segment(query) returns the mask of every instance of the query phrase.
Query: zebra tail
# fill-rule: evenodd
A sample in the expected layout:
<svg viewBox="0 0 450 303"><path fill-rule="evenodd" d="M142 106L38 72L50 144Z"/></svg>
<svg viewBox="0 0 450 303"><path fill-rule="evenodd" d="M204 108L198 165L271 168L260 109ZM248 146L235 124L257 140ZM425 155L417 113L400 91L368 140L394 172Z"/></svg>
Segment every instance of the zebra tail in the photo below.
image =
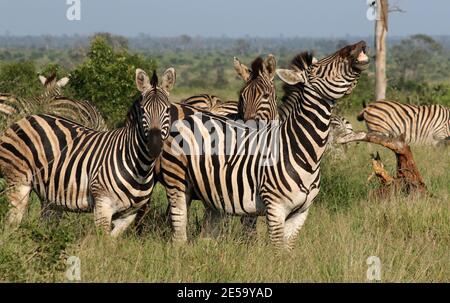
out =
<svg viewBox="0 0 450 303"><path fill-rule="evenodd" d="M362 106L363 104L363 109L361 111L357 116L357 120L360 121L364 121L364 115L365 109L367 105L365 101L363 101Z"/></svg>

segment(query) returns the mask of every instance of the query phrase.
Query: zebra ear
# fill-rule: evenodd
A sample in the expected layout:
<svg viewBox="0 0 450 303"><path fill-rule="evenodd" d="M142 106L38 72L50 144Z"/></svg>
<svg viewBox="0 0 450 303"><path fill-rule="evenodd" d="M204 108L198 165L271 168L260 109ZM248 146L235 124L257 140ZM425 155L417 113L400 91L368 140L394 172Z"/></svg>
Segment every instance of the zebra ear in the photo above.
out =
<svg viewBox="0 0 450 303"><path fill-rule="evenodd" d="M251 72L249 68L240 62L238 58L234 57L233 61L235 70L238 74L244 81L248 81L251 75Z"/></svg>
<svg viewBox="0 0 450 303"><path fill-rule="evenodd" d="M288 69L277 69L276 72L279 78L284 82L290 85L294 85L300 83L306 84L307 82L307 78L305 72L306 71L296 71Z"/></svg>
<svg viewBox="0 0 450 303"><path fill-rule="evenodd" d="M149 88L150 86L150 81L149 77L145 71L141 69L137 68L136 71L136 85L138 90L142 92L143 92Z"/></svg>
<svg viewBox="0 0 450 303"><path fill-rule="evenodd" d="M45 86L45 84L47 80L47 78L45 76L39 75L39 79L43 86L44 84Z"/></svg>
<svg viewBox="0 0 450 303"><path fill-rule="evenodd" d="M176 73L174 68L172 67L170 68L168 68L164 73L162 77L162 80L161 87L168 93L172 90L176 81Z"/></svg>
<svg viewBox="0 0 450 303"><path fill-rule="evenodd" d="M265 59L264 64L264 68L265 72L269 75L270 80L273 80L274 77L276 72L276 59L274 55L270 54L269 54L267 58Z"/></svg>
<svg viewBox="0 0 450 303"><path fill-rule="evenodd" d="M65 86L69 82L69 78L68 77L65 77L61 78L61 79L57 81L57 86L61 88Z"/></svg>

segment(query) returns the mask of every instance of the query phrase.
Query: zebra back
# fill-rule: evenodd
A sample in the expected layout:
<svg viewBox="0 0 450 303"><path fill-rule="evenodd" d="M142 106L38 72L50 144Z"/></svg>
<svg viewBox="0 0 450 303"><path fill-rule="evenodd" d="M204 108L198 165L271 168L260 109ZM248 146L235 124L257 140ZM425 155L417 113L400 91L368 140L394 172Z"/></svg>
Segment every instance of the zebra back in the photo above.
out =
<svg viewBox="0 0 450 303"><path fill-rule="evenodd" d="M98 109L91 103L87 101L68 98L61 96L61 89L68 83L69 79L67 76L57 80L55 73L47 78L40 74L39 79L43 85L43 92L36 96L28 99L18 98L12 95L4 94L0 94L0 113L9 121L16 121L23 117L33 114L45 113L63 117L72 120L85 126L97 130L108 130L106 123Z"/></svg>
<svg viewBox="0 0 450 303"><path fill-rule="evenodd" d="M392 136L398 136L404 133L406 143L413 144L430 144L435 145L444 140L450 138L450 109L441 105L424 105L420 106L402 103L395 101L383 100L370 103L367 107L366 106L358 116L358 120L364 120L369 131L376 132Z"/></svg>
<svg viewBox="0 0 450 303"><path fill-rule="evenodd" d="M209 112L215 115L219 116L228 117L226 118L236 119L238 110L238 101L223 101L219 98L213 95L205 94L198 95L192 96L186 99L181 101L180 104L191 106L196 109Z"/></svg>

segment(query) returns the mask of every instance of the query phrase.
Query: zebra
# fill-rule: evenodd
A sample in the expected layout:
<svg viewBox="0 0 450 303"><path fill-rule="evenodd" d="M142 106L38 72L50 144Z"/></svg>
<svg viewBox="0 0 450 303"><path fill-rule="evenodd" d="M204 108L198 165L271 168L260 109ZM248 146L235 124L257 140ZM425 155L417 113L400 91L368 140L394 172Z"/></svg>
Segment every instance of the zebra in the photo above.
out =
<svg viewBox="0 0 450 303"><path fill-rule="evenodd" d="M334 144L338 138L349 134L354 132L353 127L349 121L344 117L340 115L333 114L330 119L330 131L328 139L329 144Z"/></svg>
<svg viewBox="0 0 450 303"><path fill-rule="evenodd" d="M256 58L252 63L250 69L240 62L238 58L234 57L234 67L239 76L247 83L240 92L238 106L238 117L244 121L255 120L271 121L278 118L277 104L276 99L276 92L273 80L275 75L276 65L276 58L270 53L264 61L261 57Z"/></svg>
<svg viewBox="0 0 450 303"><path fill-rule="evenodd" d="M64 77L58 80L56 78L56 73L52 73L47 79L44 75L39 75L38 77L43 86L44 90L43 93L36 97L29 99L22 99L10 94L1 94L0 101L0 112L4 115L21 114L19 113L25 114L29 113L34 110L41 104L53 99L61 95L61 90L69 81L69 77Z"/></svg>
<svg viewBox="0 0 450 303"><path fill-rule="evenodd" d="M244 121L255 120L269 121L277 119L278 115L275 86L273 82L276 68L276 57L270 53L264 61L261 57L257 57L251 64L251 69L240 62L238 58L234 57L233 60L234 68L237 73L246 83L239 93L239 101L231 101L224 103L216 96L205 94L193 96L181 102L220 116L225 116L232 119L240 119ZM256 231L256 217L244 216L240 219L248 232L252 232ZM211 226L210 221L216 221L217 217L206 208L206 226Z"/></svg>
<svg viewBox="0 0 450 303"><path fill-rule="evenodd" d="M69 81L69 77L64 77L57 80L55 72L47 78L43 75L39 75L39 79L43 86L44 90L41 94L30 99L22 99L9 94L0 94L0 113L10 119L19 120L16 118L38 113L46 113L51 115L64 117L75 121L87 127L97 130L108 130L106 123L98 109L94 105L87 101L83 100L77 100L64 97L61 93L62 88L66 86Z"/></svg>
<svg viewBox="0 0 450 303"><path fill-rule="evenodd" d="M223 101L218 97L214 95L206 94L200 94L192 96L181 101L180 104L187 105L199 110L206 111L219 116L227 117L231 119L237 119L238 107L238 101Z"/></svg>
<svg viewBox="0 0 450 303"><path fill-rule="evenodd" d="M175 83L176 74L174 68L168 68L163 75L161 86L158 86L158 77L154 71L151 80L142 69L136 69L136 84L142 95L132 104L126 119L125 126L111 131L95 131L66 119L45 114L28 116L12 125L0 139L0 170L11 189L6 193L11 207L7 216L7 226L16 227L21 221L26 208L30 192L33 189L41 199L42 210L46 208L80 212L93 212L96 226L114 237L122 233L135 218L137 210L148 201L154 185L154 167L170 128L170 104L168 96Z"/></svg>
<svg viewBox="0 0 450 303"><path fill-rule="evenodd" d="M348 46L313 64L311 60L300 70L277 70L278 76L292 87L286 97L292 109L284 121L273 121L260 129L249 128L235 121L204 113L200 115L190 114L191 109L186 109L181 105L171 111L172 128L170 135L164 144L159 171L159 179L163 182L170 205L170 214L173 231L172 238L173 242L186 242L187 210L193 194L197 195L205 205L215 211L241 215L266 215L270 238L275 245L291 248L298 232L307 217L309 207L319 191L320 177L320 162L326 147L332 109L336 101L354 87L362 71L368 68L369 58L365 53L366 43L362 41ZM263 165L268 162L262 151L269 150L280 158L271 165ZM255 153L241 153L244 148L254 149ZM211 133L207 128L211 126L215 130ZM260 136L261 140L255 140Z"/></svg>
<svg viewBox="0 0 450 303"><path fill-rule="evenodd" d="M413 144L425 144L436 145L445 140L450 140L450 109L441 105L426 105L418 106L387 100L381 100L371 103L362 110L357 117L358 121L365 121L368 130L371 131L393 136L405 135L405 142Z"/></svg>
<svg viewBox="0 0 450 303"><path fill-rule="evenodd" d="M239 101L228 101L224 102L219 98L213 95L203 94L192 96L179 103L192 106L198 109L205 110L219 116L224 116L233 119L240 119L244 121L253 120L259 120L270 121L278 118L275 87L273 81L275 75L276 63L275 55L269 54L265 60L258 56L251 64L251 69L240 62L238 58L234 57L233 62L234 68L237 73L246 83L239 93Z"/></svg>

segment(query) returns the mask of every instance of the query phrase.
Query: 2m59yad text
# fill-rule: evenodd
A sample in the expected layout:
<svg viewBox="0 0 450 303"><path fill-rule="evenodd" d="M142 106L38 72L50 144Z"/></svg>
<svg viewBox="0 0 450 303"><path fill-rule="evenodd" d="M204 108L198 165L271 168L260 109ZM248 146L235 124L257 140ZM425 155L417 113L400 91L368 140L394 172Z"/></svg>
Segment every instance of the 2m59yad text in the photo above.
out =
<svg viewBox="0 0 450 303"><path fill-rule="evenodd" d="M182 288L177 291L177 298L202 298L206 301L212 297L231 298L270 298L272 295L272 288L250 287L224 287L220 288L220 291L214 291L210 289L191 289L187 287Z"/></svg>

